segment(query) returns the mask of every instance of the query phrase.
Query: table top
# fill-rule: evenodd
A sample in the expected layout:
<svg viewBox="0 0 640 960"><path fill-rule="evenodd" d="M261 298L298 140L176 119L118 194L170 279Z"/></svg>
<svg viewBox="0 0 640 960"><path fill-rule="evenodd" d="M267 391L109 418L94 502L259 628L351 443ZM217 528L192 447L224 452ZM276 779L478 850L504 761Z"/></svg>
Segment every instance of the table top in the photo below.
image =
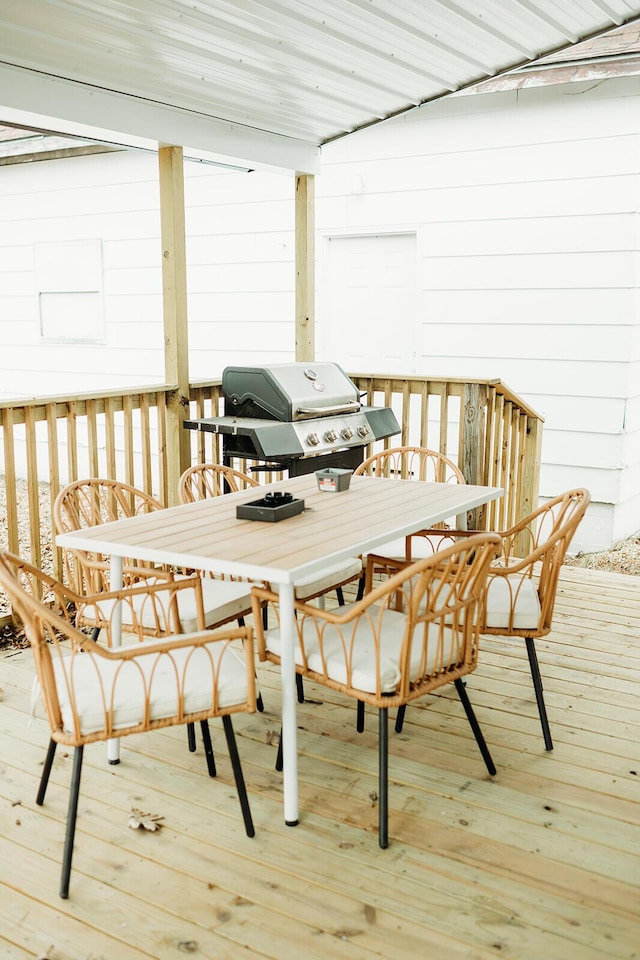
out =
<svg viewBox="0 0 640 960"><path fill-rule="evenodd" d="M249 489L56 536L57 546L140 559L288 584L349 556L373 550L388 541L436 523L498 498L504 490L492 487L353 476L347 492L319 492L314 474ZM236 505L255 500L271 490L288 491L305 501L304 513L276 522L267 522L236 519Z"/></svg>

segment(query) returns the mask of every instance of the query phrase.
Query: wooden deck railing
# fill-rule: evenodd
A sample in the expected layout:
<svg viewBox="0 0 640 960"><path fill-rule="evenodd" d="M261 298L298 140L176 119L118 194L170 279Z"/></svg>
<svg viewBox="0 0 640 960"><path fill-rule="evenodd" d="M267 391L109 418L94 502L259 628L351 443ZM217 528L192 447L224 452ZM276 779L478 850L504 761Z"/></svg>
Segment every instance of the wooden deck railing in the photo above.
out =
<svg viewBox="0 0 640 960"><path fill-rule="evenodd" d="M152 493L166 505L176 500L168 478L179 476L177 444L170 442L186 412L174 386L162 386L0 403L0 473L3 477L6 506L6 531L0 538L0 544L61 577L61 553L53 547L51 507L61 486L85 476L103 476L119 479ZM410 443L438 449L457 461L468 482L504 487L504 497L469 516L470 529L505 528L537 506L542 419L499 380L475 381L363 374L350 374L368 404L394 407L402 433L379 444L387 446ZM220 380L191 384L188 415L194 419L222 413ZM191 462L219 461L222 455L219 436L191 431ZM278 475L260 474L266 481ZM0 615L6 613L0 596Z"/></svg>
<svg viewBox="0 0 640 960"><path fill-rule="evenodd" d="M1 539L2 545L59 576L61 572L60 552L52 548L53 538L51 507L61 487L81 477L102 476L117 478L159 495L167 503L167 428L176 390L172 387L160 386L126 391L115 391L0 403L0 425L2 437L0 471L3 475L6 510L6 532Z"/></svg>

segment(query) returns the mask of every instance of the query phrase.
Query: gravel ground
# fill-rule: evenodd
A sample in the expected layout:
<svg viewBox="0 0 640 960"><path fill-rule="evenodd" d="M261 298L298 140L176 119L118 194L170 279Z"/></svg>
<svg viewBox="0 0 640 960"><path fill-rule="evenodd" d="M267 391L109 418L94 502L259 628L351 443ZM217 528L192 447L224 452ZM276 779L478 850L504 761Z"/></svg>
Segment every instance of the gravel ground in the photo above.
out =
<svg viewBox="0 0 640 960"><path fill-rule="evenodd" d="M631 575L640 575L640 532L613 545L609 550L591 553L579 553L564 560L567 565L611 571ZM24 518L19 524L19 551L22 556L29 557L30 543L27 507L27 485L25 481L18 481L18 516ZM45 530L50 521L50 502L49 485L42 482L39 486L39 496L42 524ZM0 482L0 542L6 549L7 541L7 528L6 495L4 484ZM12 627L0 628L0 648L24 643L24 639L17 635ZM42 543L43 567L49 573L52 568L52 555L51 544ZM0 617L8 614L8 607L0 594Z"/></svg>
<svg viewBox="0 0 640 960"><path fill-rule="evenodd" d="M566 559L565 563L569 565L592 569L606 570L631 575L640 575L640 531L634 535L615 544L608 550L599 552L587 553L579 553Z"/></svg>

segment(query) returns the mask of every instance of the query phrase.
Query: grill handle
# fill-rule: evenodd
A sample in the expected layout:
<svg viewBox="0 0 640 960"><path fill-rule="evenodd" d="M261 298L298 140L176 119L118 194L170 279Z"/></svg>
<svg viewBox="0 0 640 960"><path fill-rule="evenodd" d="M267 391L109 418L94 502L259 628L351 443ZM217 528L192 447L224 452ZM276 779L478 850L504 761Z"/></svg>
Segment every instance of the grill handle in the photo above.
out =
<svg viewBox="0 0 640 960"><path fill-rule="evenodd" d="M346 404L333 406L309 407L300 407L296 408L296 414L309 416L320 417L330 415L334 415L358 412L361 408L359 401L350 401Z"/></svg>
<svg viewBox="0 0 640 960"><path fill-rule="evenodd" d="M275 463L265 462L267 463L256 465L252 465L248 467L248 473L261 472L271 472L282 471L289 468L286 463Z"/></svg>

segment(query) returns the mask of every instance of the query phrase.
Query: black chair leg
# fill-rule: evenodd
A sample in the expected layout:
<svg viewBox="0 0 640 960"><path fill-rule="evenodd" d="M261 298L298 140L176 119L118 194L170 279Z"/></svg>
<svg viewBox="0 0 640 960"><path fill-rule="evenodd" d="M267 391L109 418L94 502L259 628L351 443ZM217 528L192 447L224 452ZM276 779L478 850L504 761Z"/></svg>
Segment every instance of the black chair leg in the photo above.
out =
<svg viewBox="0 0 640 960"><path fill-rule="evenodd" d="M364 571L361 576L358 584L358 588L356 596L356 602L362 599L364 595L365 585L365 576Z"/></svg>
<svg viewBox="0 0 640 960"><path fill-rule="evenodd" d="M362 733L364 731L365 723L365 706L363 701L357 700L357 708L356 729L358 733Z"/></svg>
<svg viewBox="0 0 640 960"><path fill-rule="evenodd" d="M543 688L535 646L534 639L529 637L525 639L526 646L538 709L545 743L545 747L547 751L553 750L553 746L543 693Z"/></svg>
<svg viewBox="0 0 640 960"><path fill-rule="evenodd" d="M247 836L251 837L255 836L255 831L252 819L244 778L241 766L231 719L229 715L223 715L222 719L237 790L241 808Z"/></svg>
<svg viewBox="0 0 640 960"><path fill-rule="evenodd" d="M385 707L379 710L379 846L384 849L388 847L388 711Z"/></svg>
<svg viewBox="0 0 640 960"><path fill-rule="evenodd" d="M44 763L38 791L36 798L37 805L43 805L50 774L56 752L57 742L52 739L49 742L48 748Z"/></svg>
<svg viewBox="0 0 640 960"><path fill-rule="evenodd" d="M464 683L459 677L454 682L457 691L462 704L488 771L490 775L495 775L497 771L472 707Z"/></svg>
<svg viewBox="0 0 640 960"><path fill-rule="evenodd" d="M83 754L84 747L82 745L75 748L67 819L60 888L60 896L63 900L68 898L70 877L78 803Z"/></svg>
<svg viewBox="0 0 640 960"><path fill-rule="evenodd" d="M296 683L297 699L300 704L305 702L304 694L303 679L302 674L296 673Z"/></svg>
<svg viewBox="0 0 640 960"><path fill-rule="evenodd" d="M337 601L339 606L344 606L345 602L342 587L336 587L336 593Z"/></svg>
<svg viewBox="0 0 640 960"><path fill-rule="evenodd" d="M399 734L402 732L406 710L406 704L402 704L399 708L396 716L395 727L395 732Z"/></svg>
<svg viewBox="0 0 640 960"><path fill-rule="evenodd" d="M194 753L196 750L196 742L195 727L193 723L189 723L186 725L187 729L187 734L188 748L190 752Z"/></svg>
<svg viewBox="0 0 640 960"><path fill-rule="evenodd" d="M205 755L208 771L210 777L216 777L217 773L209 726L207 720L201 720L201 730L203 741Z"/></svg>

